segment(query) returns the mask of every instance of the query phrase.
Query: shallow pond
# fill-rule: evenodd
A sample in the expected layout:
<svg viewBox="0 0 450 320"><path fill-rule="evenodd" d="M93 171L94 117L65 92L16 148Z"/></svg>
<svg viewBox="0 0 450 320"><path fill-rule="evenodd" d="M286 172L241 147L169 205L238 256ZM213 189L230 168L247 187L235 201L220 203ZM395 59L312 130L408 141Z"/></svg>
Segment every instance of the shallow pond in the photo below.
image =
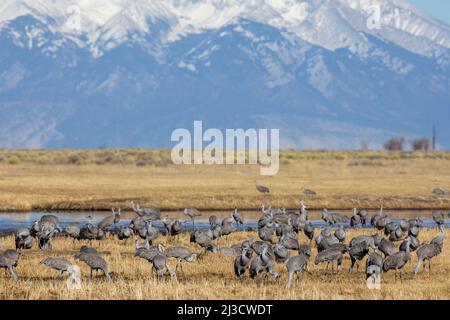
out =
<svg viewBox="0 0 450 320"><path fill-rule="evenodd" d="M39 212L21 213L13 212L11 213L0 213L0 234L3 235L11 233L19 227L29 227L43 215L48 213ZM59 217L61 227L74 223L82 226L90 221L94 224L98 222L105 217L112 214L110 212L50 212ZM435 228L436 225L432 219L432 215L431 211L390 211L386 210L385 213L389 215L394 222L406 218L408 219L417 217L422 218L424 222L423 226L427 228ZM230 216L231 211L219 211L209 212L204 211L201 217L195 218L195 227L202 229L209 227L208 219L210 215L215 215L221 219ZM258 211L239 211L244 218L245 224L237 229L242 230L250 228L256 228L257 221L262 214ZM162 212L162 217L166 216L173 219L177 219L182 220L185 230L191 230L193 226L192 221L186 218L182 212ZM309 216L310 220L315 227L330 227L322 221L320 211L310 211ZM127 225L136 215L132 212L122 212L121 221L118 225ZM450 220L446 211L446 217L445 226L450 228ZM157 222L153 224L157 227L162 227L162 222ZM345 214L350 217L352 211L341 211ZM377 211L369 211L369 217L373 215ZM348 224L343 224L345 228Z"/></svg>

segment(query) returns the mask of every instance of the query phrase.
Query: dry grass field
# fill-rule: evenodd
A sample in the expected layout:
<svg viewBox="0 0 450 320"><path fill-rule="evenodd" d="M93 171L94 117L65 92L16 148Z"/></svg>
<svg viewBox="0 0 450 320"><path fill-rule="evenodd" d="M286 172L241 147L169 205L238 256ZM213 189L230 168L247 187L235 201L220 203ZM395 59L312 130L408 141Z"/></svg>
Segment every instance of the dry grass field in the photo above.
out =
<svg viewBox="0 0 450 320"><path fill-rule="evenodd" d="M155 280L151 273L151 266L147 261L134 257L134 243L130 239L128 243L113 239L94 241L93 246L99 249L108 263L113 281L109 283L102 277L98 280L89 280L89 269L83 262L76 262L82 268L82 290L69 290L66 286L66 280L60 278L57 272L39 264L44 257L53 256L65 257L74 263L73 255L84 242L79 242L74 245L72 241L62 238L53 239L54 252L42 252L35 248L24 252L17 269L19 280L14 283L9 276L0 271L0 299L189 299L338 299L450 299L450 250L448 234L442 254L433 260L431 273L421 273L414 279L412 271L417 261L415 253L405 269L405 278L403 282L395 281L393 272L382 275L382 290L369 290L365 284L364 267L357 272L348 273L350 262L347 254L343 262L343 270L338 274L332 274L330 270L325 270L325 265L316 266L312 263L311 271L301 275L301 284L295 284L289 289L283 289L287 280L286 267L279 263L275 269L281 273L279 283L270 278L259 288L247 275L242 285L234 275L232 258L210 253L195 262L184 264L185 275L179 273L177 280L168 278L161 281ZM187 246L200 253L200 248L189 243L188 234L184 234L177 242L167 243L166 238L159 238L157 243L164 243L166 247L181 245ZM428 241L438 234L438 230L422 230L419 237L421 241ZM348 230L347 243L353 237L360 234L373 234L375 230ZM248 233L234 233L229 239L229 244L247 239ZM11 236L0 240L7 247L12 247L14 242ZM218 246L225 246L226 239L220 238ZM299 240L303 243L307 240L302 235ZM314 248L312 262L316 253ZM175 261L169 261L174 267Z"/></svg>
<svg viewBox="0 0 450 320"><path fill-rule="evenodd" d="M315 152L285 151L280 154L280 172L274 176L259 176L259 166L192 165L176 166L171 164L169 150L137 150L102 150L80 151L67 150L47 151L0 151L0 211L59 210L108 210L113 206L120 206L124 209L130 209L129 199L140 200L143 205L151 205L167 210L177 210L187 207L195 207L201 209L229 209L235 207L242 209L255 209L263 203L289 208L298 208L299 199L305 198L310 208L321 208L350 209L356 207L371 209L379 208L381 200L387 209L450 209L450 197L438 197L431 194L431 188L438 187L450 188L450 152L406 153L374 151L354 152L337 151L333 152ZM254 187L256 180L270 188L270 195L259 194ZM304 196L300 190L302 186L316 190L317 196Z"/></svg>

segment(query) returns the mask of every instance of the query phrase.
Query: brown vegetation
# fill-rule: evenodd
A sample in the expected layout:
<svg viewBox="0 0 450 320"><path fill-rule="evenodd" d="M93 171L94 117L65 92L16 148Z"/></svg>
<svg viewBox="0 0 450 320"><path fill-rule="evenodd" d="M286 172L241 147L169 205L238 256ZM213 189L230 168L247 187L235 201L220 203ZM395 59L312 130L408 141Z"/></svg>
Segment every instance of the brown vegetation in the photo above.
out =
<svg viewBox="0 0 450 320"><path fill-rule="evenodd" d="M210 253L202 257L198 262L186 263L184 267L185 275L178 273L178 281L167 279L159 282L152 277L150 264L146 261L133 257L134 249L133 241L126 242L113 239L92 242L93 246L100 250L108 264L113 281L109 283L102 278L98 281L89 279L89 269L81 262L76 263L81 267L83 276L83 291L67 290L65 279L60 279L57 272L38 263L43 257L56 256L64 257L75 263L73 256L83 242L73 244L72 240L60 238L54 239L54 252L42 252L35 248L24 252L17 269L18 282L13 282L8 275L0 271L0 299L249 299L253 300L264 299L444 299L450 298L450 281L448 277L450 270L450 248L446 236L443 254L433 259L431 273L420 273L415 279L412 272L417 260L415 253L405 269L405 282L395 281L393 272L382 275L382 290L369 290L365 284L364 267L357 272L348 273L350 262L347 254L343 262L342 271L336 275L325 269L325 265L317 267L313 264L310 272L301 275L301 284L295 284L288 290L284 289L287 279L285 264L278 264L276 268L282 275L278 283L269 278L260 288L246 275L244 283L240 283L233 273L233 258ZM181 245L187 246L200 253L200 248L189 243L188 234L183 234L178 242L167 243L162 237L156 241L165 243L166 247ZM228 245L247 239L248 233L244 232L230 235ZM419 239L423 241L429 241L439 232L435 230L422 230ZM353 237L360 234L374 234L375 230L349 230L347 243ZM12 236L0 240L7 247L12 247L14 242ZM226 240L222 237L219 241L219 246L226 246ZM302 235L299 240L304 244L307 239ZM316 253L314 248L312 262ZM175 261L169 261L173 267Z"/></svg>
<svg viewBox="0 0 450 320"><path fill-rule="evenodd" d="M169 210L177 210L187 207L195 207L201 209L227 209L237 207L241 209L255 209L263 203L290 208L298 208L300 198L305 198L310 208L323 208L350 209L355 206L368 209L377 209L382 201L387 209L450 209L450 197L438 197L431 194L431 189L439 185L450 190L450 152L377 152L373 151L359 152L309 152L285 151L280 154L280 172L274 176L259 176L259 166L191 165L177 166L170 164L169 150L108 150L68 151L0 151L0 188L0 211L59 210L109 210L113 206L120 206L124 209L130 209L129 199L139 199L143 205L150 205ZM270 194L260 194L255 187L255 179L270 188ZM301 186L316 190L317 196L306 196L301 191Z"/></svg>

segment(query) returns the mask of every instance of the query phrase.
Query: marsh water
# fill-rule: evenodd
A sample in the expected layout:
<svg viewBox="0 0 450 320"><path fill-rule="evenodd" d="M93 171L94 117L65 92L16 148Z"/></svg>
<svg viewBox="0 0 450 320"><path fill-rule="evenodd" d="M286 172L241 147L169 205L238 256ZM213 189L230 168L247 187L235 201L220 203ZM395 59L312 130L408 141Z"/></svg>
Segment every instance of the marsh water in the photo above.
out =
<svg viewBox="0 0 450 320"><path fill-rule="evenodd" d="M59 217L60 223L59 223L62 228L70 224L77 224L81 226L89 222L95 224L112 213L110 212L77 212L36 212L22 213L18 212L0 213L0 235L10 234L19 227L29 227L43 215L48 214L53 214ZM390 211L386 210L385 213L395 222L405 218L407 219L419 217L424 221L423 226L426 228L435 228L436 225L432 219L432 212L416 210L414 211ZM231 211L204 211L201 216L195 219L195 229L203 229L209 226L208 219L210 215L215 215L220 219L230 216ZM261 215L261 211L239 211L244 218L246 224L239 226L238 230L255 229L257 221ZM180 212L168 212L161 213L162 218L166 216L173 219L179 219L183 224L185 230L192 230L193 226L192 221ZM321 218L321 211L309 211L309 218L313 225L320 228L329 227ZM132 212L122 212L121 221L118 226L129 224L136 214ZM446 220L445 227L450 228L450 220L446 211L445 213ZM340 211L349 217L351 216L351 211ZM162 227L162 222L154 222L155 227ZM370 218L376 211L369 211ZM349 224L343 224L345 228Z"/></svg>

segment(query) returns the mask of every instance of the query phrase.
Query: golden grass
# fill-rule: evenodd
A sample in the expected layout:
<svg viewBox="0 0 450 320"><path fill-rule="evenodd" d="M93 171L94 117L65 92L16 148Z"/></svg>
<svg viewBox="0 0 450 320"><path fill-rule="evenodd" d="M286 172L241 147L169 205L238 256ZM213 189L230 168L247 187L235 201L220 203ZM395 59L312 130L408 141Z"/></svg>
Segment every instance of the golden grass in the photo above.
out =
<svg viewBox="0 0 450 320"><path fill-rule="evenodd" d="M414 279L412 272L417 260L416 256L413 252L411 261L406 267L405 281L394 282L394 273L382 274L382 290L369 290L366 286L363 268L358 272L348 273L350 262L347 255L343 262L343 270L338 274L332 274L325 269L325 265L317 267L313 265L310 272L301 275L301 285L294 284L289 290L283 289L287 280L286 267L279 263L276 268L282 275L278 283L269 278L260 289L247 275L242 285L234 275L233 268L233 258L224 257L218 254L208 254L198 261L184 264L185 277L179 273L177 281L168 279L157 281L151 275L151 265L144 260L133 257L134 245L131 239L128 243L113 239L93 242L93 246L99 249L108 263L113 280L110 284L102 278L98 281L89 279L89 269L84 263L78 262L83 274L82 291L67 290L65 279L60 279L57 272L39 264L40 259L50 256L64 257L75 263L73 255L82 243L73 244L71 240L57 237L53 242L54 252L42 252L35 248L24 252L17 269L18 282L13 282L8 275L0 274L0 299L223 299L414 299L450 299L450 250L448 245L444 245L444 252L433 260L431 274L422 272ZM177 242L167 243L164 237L157 240L168 246L181 245L187 246L200 253L200 248L189 243L188 234L183 234ZM428 241L439 233L435 230L422 230L419 239L423 241ZM229 238L230 244L245 240L249 233L243 232L234 234ZM349 230L347 241L358 234L373 234L375 230ZM0 240L7 247L13 247L13 238L9 236ZM218 246L225 245L226 240L221 238ZM306 241L302 234L301 243ZM314 248L312 262L316 253ZM447 235L445 243L449 240ZM174 261L169 262L174 266Z"/></svg>
<svg viewBox="0 0 450 320"><path fill-rule="evenodd" d="M304 197L310 208L350 209L355 206L370 209L378 208L381 200L388 209L450 209L450 197L436 197L431 194L431 189L438 186L450 189L450 153L444 152L426 153L368 152L309 152L287 151L281 153L280 172L274 176L259 176L259 166L191 165L177 166L168 164L168 150L103 150L77 151L71 150L39 151L0 151L0 193L0 211L59 210L108 210L113 206L120 206L124 209L130 209L129 199L138 199L145 205L150 205L169 210L177 210L187 207L196 207L200 209L229 209L235 207L242 209L255 209L263 203L288 208L297 208L300 199ZM255 180L270 187L271 193L267 195L259 194L255 188ZM301 186L314 189L318 196L308 197L303 195L300 190ZM146 159L144 165L140 165L141 159Z"/></svg>

